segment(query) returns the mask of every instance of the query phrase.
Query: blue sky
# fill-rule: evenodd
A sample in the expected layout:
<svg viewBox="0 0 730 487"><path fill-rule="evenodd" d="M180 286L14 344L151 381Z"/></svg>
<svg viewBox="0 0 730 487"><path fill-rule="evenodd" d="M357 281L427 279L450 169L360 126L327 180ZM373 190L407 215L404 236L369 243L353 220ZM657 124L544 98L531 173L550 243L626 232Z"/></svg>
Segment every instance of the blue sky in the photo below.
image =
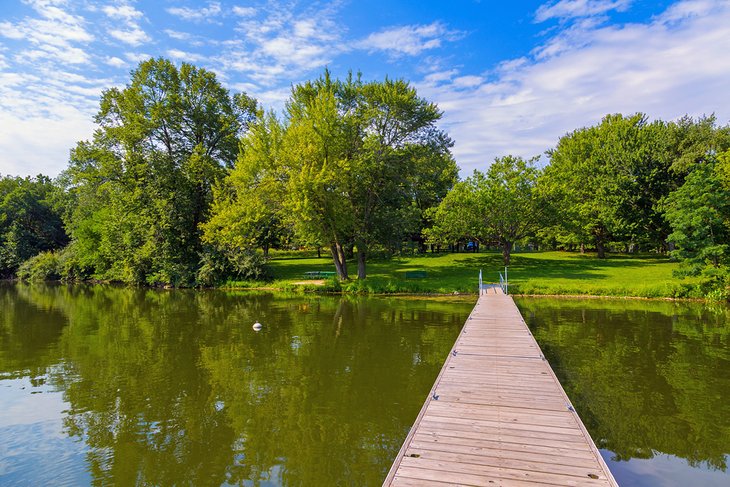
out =
<svg viewBox="0 0 730 487"><path fill-rule="evenodd" d="M101 90L124 85L137 62L152 56L190 62L214 71L232 92L245 91L267 108L281 110L292 84L318 76L326 66L341 77L351 70L362 72L364 79L405 78L445 112L442 124L455 141L454 154L464 176L476 168L483 169L496 157L507 154L533 157L554 146L561 134L597 122L606 114L644 112L652 118L672 119L714 113L722 125L730 121L730 0L562 0L509 2L493 0L411 1L209 1L175 0L139 1L55 0L3 0L0 15L0 174L32 175L42 173L55 176L66 167L69 149L79 140L91 138Z"/></svg>

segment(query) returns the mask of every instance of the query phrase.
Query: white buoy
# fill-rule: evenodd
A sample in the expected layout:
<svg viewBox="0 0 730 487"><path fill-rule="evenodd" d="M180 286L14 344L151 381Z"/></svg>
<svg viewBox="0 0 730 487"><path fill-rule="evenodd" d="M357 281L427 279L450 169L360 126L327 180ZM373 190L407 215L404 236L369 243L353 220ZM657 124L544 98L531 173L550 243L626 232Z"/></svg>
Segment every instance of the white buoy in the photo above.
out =
<svg viewBox="0 0 730 487"><path fill-rule="evenodd" d="M254 331L260 331L262 328L262 324L258 322L257 322L255 323L254 323L252 328L253 328Z"/></svg>

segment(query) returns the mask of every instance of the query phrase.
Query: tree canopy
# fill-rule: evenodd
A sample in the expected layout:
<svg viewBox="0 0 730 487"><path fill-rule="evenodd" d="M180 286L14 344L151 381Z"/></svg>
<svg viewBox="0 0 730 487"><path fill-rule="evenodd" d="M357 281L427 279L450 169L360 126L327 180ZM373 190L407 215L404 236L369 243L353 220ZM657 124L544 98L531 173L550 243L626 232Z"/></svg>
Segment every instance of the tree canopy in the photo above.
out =
<svg viewBox="0 0 730 487"><path fill-rule="evenodd" d="M364 82L353 74L344 80L333 79L328 71L319 78L294 87L286 108L286 119L280 122L275 116L262 114L243 142L245 149L226 182L227 188L218 192L211 221L205 225L207 239L241 246L244 242L235 240L245 234L259 243L267 237L255 230L256 227L271 230L274 225L286 224L299 241L329 247L339 278L348 279L346 260L348 248L355 247L358 259L358 278L365 279L367 255L373 245L398 247L406 236L418 230L424 209L438 202L456 180L457 167L450 153L451 139L435 125L442 115L435 105L418 96L415 90L405 81L387 79L382 82Z"/></svg>
<svg viewBox="0 0 730 487"><path fill-rule="evenodd" d="M515 242L535 232L539 227L542 215L542 207L537 190L537 183L540 172L531 161L526 161L519 157L507 156L495 160L485 173L475 170L472 176L461 182L450 192L433 213L434 226L425 232L432 241L456 240L460 237L466 237L486 245L495 244L501 247L505 265L509 265L512 248Z"/></svg>
<svg viewBox="0 0 730 487"><path fill-rule="evenodd" d="M80 260L91 269L95 278L134 282L188 284L194 282L202 250L200 223L207 221L214 183L224 177L237 158L239 137L245 132L255 112L256 102L244 94L230 95L211 72L183 63L180 68L165 59L149 59L132 72L130 83L122 89L112 88L103 93L99 111L95 119L99 127L92 141L81 141L72 152L70 165L65 176L75 206L66 224L78 250Z"/></svg>
<svg viewBox="0 0 730 487"><path fill-rule="evenodd" d="M0 178L0 277L5 278L14 275L21 263L39 253L60 248L69 242L61 220L60 196L56 188L48 177L40 175L33 178L26 178L6 176Z"/></svg>

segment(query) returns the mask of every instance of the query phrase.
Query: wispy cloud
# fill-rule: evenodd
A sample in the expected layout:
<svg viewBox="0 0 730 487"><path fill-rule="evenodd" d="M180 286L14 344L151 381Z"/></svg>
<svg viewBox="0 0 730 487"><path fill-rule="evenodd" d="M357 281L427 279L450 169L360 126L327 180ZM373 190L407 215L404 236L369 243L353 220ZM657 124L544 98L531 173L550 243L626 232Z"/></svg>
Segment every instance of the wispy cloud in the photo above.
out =
<svg viewBox="0 0 730 487"><path fill-rule="evenodd" d="M440 21L425 25L409 25L390 28L371 34L355 44L356 47L367 50L388 52L392 55L418 55L424 51L440 47L444 41L455 41L464 35L457 31L449 31Z"/></svg>
<svg viewBox="0 0 730 487"><path fill-rule="evenodd" d="M117 68L127 67L128 63L118 57L114 56L109 56L104 60L105 64Z"/></svg>
<svg viewBox="0 0 730 487"><path fill-rule="evenodd" d="M433 74L418 85L420 93L436 101L445 113L444 126L456 141L455 155L465 173L474 167L488 165L495 157L509 153L528 157L539 154L553 146L561 135L576 128L597 123L605 114L618 112L629 113L640 111L657 118L674 119L687 113L695 116L716 111L730 115L730 100L727 96L727 74L730 70L730 3L723 2L691 1L679 1L662 14L645 23L605 26L587 23L571 29L572 43L555 52L536 50L532 57L507 61L487 74L487 80L465 89L463 79L454 71ZM565 34L559 31L546 45Z"/></svg>
<svg viewBox="0 0 730 487"><path fill-rule="evenodd" d="M166 51L166 55L172 59L178 61L182 61L191 63L198 62L205 60L205 56L198 54L190 52L183 51L178 49L170 49Z"/></svg>
<svg viewBox="0 0 730 487"><path fill-rule="evenodd" d="M214 18L220 15L222 11L221 4L217 2L209 2L207 7L198 8L182 7L171 7L166 9L167 12L184 20L195 22L209 21Z"/></svg>
<svg viewBox="0 0 730 487"><path fill-rule="evenodd" d="M142 18L143 16L142 12L129 5L119 5L115 6L110 5L102 7L101 11L111 18L122 19L128 21L133 21Z"/></svg>
<svg viewBox="0 0 730 487"><path fill-rule="evenodd" d="M248 7L234 6L232 10L233 14L242 17L252 17L257 14L257 9L252 7Z"/></svg>
<svg viewBox="0 0 730 487"><path fill-rule="evenodd" d="M539 23L552 19L570 19L601 15L613 10L624 11L629 7L633 0L559 0L546 3L539 7L535 15L535 21Z"/></svg>
<svg viewBox="0 0 730 487"><path fill-rule="evenodd" d="M346 48L342 36L342 27L334 21L336 11L332 8L320 8L294 14L288 7L271 4L263 18L242 18L238 24L236 31L241 36L221 44L223 51L218 59L224 70L245 75L254 82L266 86L283 81L288 85L297 77L328 64Z"/></svg>
<svg viewBox="0 0 730 487"><path fill-rule="evenodd" d="M35 62L47 60L51 61L60 58L67 62L77 64L89 62L90 57L80 45L89 44L95 37L86 30L84 18L65 12L61 7L66 2L36 0L28 2L39 16L34 18L28 17L16 22L6 21L0 22L0 36L15 40L23 40L33 47L19 50L14 57L17 62Z"/></svg>
<svg viewBox="0 0 730 487"><path fill-rule="evenodd" d="M194 37L190 34L185 32L176 31L171 29L165 29L164 32L166 34L171 38L177 40L184 41L188 41L192 39Z"/></svg>
<svg viewBox="0 0 730 487"><path fill-rule="evenodd" d="M151 40L150 36L143 30L137 27L132 27L126 30L120 29L113 29L109 31L109 35L118 40L135 47L139 46L148 42Z"/></svg>

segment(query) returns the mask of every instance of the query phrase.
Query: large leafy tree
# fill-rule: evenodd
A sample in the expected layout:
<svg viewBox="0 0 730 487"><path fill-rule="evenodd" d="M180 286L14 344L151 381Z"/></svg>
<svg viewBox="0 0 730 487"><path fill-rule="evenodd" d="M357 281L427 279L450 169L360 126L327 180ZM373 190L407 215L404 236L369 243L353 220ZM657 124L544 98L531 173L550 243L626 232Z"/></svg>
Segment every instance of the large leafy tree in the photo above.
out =
<svg viewBox="0 0 730 487"><path fill-rule="evenodd" d="M678 246L673 254L685 263L690 273L695 274L708 267L715 269L727 264L729 255L730 231L730 188L723 184L718 164L713 160L696 166L688 176L684 184L666 199L666 217L673 229L670 239Z"/></svg>
<svg viewBox="0 0 730 487"><path fill-rule="evenodd" d="M343 279L349 278L346 262L347 249L353 247L358 251L358 278L365 279L367 256L374 244L396 246L420 225L423 209L439 200L456 179L456 165L450 154L451 141L435 124L442 115L435 105L419 97L409 84L399 79L367 83L351 75L345 80L334 80L328 71L320 78L294 87L286 108L286 120L280 123L272 116L262 118L244 143L246 150L228 181L230 191L224 204L218 205L210 224L205 226L212 239L226 239L239 245L255 240L257 222L277 220L293 228L299 240L329 246L338 276Z"/></svg>
<svg viewBox="0 0 730 487"><path fill-rule="evenodd" d="M427 236L433 241L452 241L464 238L476 240L484 244L496 244L501 246L505 265L509 265L511 253L514 243L536 231L540 224L543 213L539 195L536 189L539 171L532 162L518 157L506 156L495 160L485 173L476 170L472 176L457 184L433 213L434 226L426 231Z"/></svg>
<svg viewBox="0 0 730 487"><path fill-rule="evenodd" d="M202 250L200 223L207 221L214 183L225 176L237 158L239 137L244 133L255 112L255 101L243 94L230 95L220 84L213 73L185 63L178 67L166 59L151 59L142 63L131 74L131 82L123 89L113 88L103 92L99 111L95 119L99 127L92 141L80 142L72 152L70 167L65 176L76 207L68 219L71 233L84 265L94 269L95 277L132 282L188 284L193 281Z"/></svg>
<svg viewBox="0 0 730 487"><path fill-rule="evenodd" d="M207 254L201 275L213 269L216 275L211 277L215 280L231 276L238 278L258 278L262 276L255 266L246 265L253 259L257 247L262 248L266 259L270 247L281 244L289 235L289 228L284 224L283 203L285 196L284 176L281 155L283 128L273 113L259 112L257 120L250 125L248 132L241 141L241 150L235 167L225 179L214 187L214 198L209 221L203 224L203 241L214 250Z"/></svg>
<svg viewBox="0 0 730 487"><path fill-rule="evenodd" d="M577 130L561 138L556 148L548 152L551 160L540 183L541 191L552 204L553 214L557 216L557 232L566 244L594 244L599 257L604 258L607 244L617 242L638 244L649 239L656 246L664 243L669 230L662 219L658 203L673 189L673 175L670 170L671 162L667 155L664 139L667 131L661 122L649 123L645 115L639 114L627 117L618 114L606 116L599 125Z"/></svg>
<svg viewBox="0 0 730 487"><path fill-rule="evenodd" d="M57 188L48 177L39 175L33 178L10 177L10 176L0 178L0 277L8 277L14 274L22 262L41 252L58 249L64 246L68 241L62 222Z"/></svg>

